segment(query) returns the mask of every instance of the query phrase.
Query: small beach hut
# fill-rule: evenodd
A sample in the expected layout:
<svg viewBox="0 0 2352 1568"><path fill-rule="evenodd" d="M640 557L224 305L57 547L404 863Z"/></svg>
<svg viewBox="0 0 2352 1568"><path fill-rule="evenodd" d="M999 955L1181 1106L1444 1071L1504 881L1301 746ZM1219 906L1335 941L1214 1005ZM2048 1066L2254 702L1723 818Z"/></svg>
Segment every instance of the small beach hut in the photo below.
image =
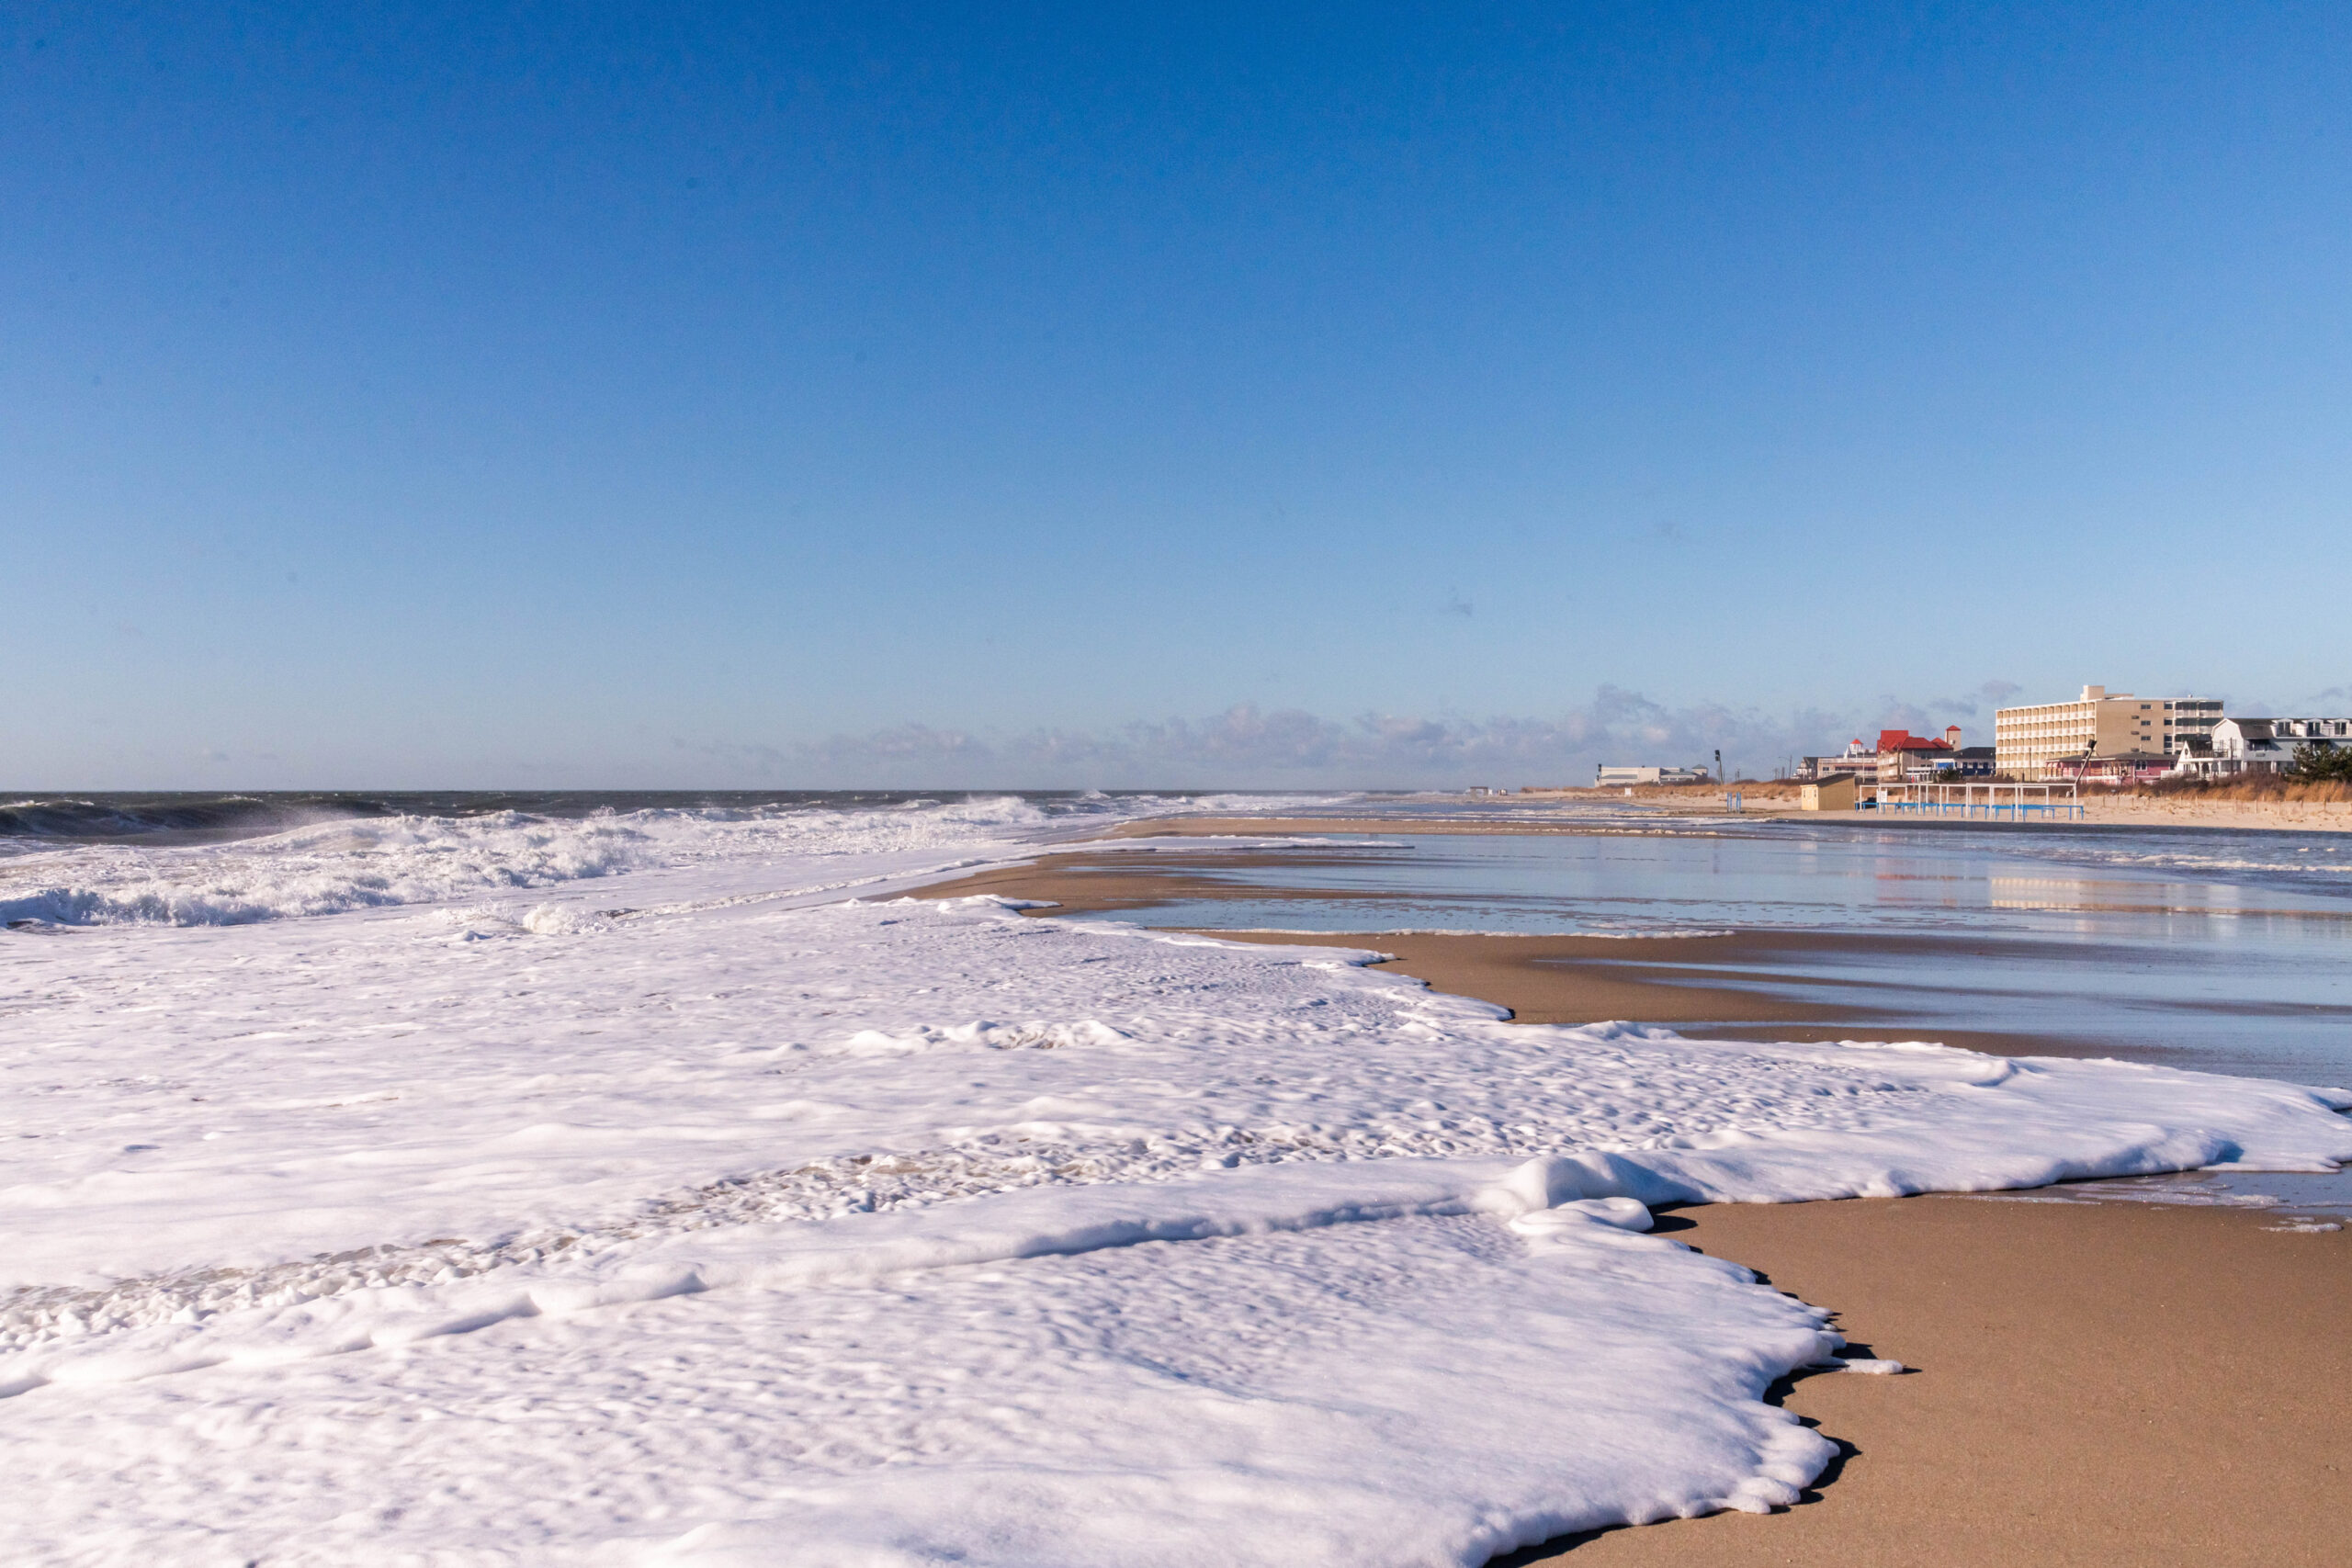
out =
<svg viewBox="0 0 2352 1568"><path fill-rule="evenodd" d="M1801 809L1810 811L1855 809L1857 803L1857 782L1853 774L1841 774L1820 782L1804 784L1801 790Z"/></svg>

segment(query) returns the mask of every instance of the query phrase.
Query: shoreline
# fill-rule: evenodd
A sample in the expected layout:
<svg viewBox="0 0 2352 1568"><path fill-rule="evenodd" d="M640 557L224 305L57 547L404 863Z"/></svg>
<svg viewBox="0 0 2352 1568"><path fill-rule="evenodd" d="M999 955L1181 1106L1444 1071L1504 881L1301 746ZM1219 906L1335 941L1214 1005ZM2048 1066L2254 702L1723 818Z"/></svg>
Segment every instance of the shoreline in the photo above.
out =
<svg viewBox="0 0 2352 1568"><path fill-rule="evenodd" d="M2134 1036L2035 1033L2012 1026L1950 1028L1921 1010L1921 976L1939 973L1946 1007L1965 995L1964 979L1992 984L2007 964L2048 961L2039 944L1988 931L1944 932L1763 928L1636 936L1512 933L1437 930L1339 930L1196 928L1171 919L1166 928L1264 944L1352 948L1388 955L1372 965L1508 1009L1519 1021L1578 1025L1609 1019L1679 1030L1814 1043L1860 1038L1934 1041L2004 1055L2112 1056L2163 1065L2197 1066L2177 1049ZM1039 916L1102 914L1145 919L1180 904L1234 902L1377 908L1385 897L1375 890L1235 883L1230 873L1309 871L1322 864L1355 865L1354 851L1306 844L1249 848L1184 847L1148 851L1059 851L910 890L924 899L986 894L1052 906L1029 911Z"/></svg>
<svg viewBox="0 0 2352 1568"><path fill-rule="evenodd" d="M1547 1563L1708 1568L1803 1562L1875 1568L2011 1568L2018 1564L2331 1565L2340 1558L2352 1497L2352 1337L2342 1328L2352 1289L2352 1230L2290 1232L2261 1211L1940 1194L1913 1198L1683 1208L1660 1213L1658 1231L1751 1269L1772 1286L1831 1311L1857 1353L1905 1362L1906 1376L1804 1375L1777 1391L1777 1401L1839 1444L1841 1456L1792 1508L1764 1516L1722 1514L1560 1539L1495 1560L1499 1568ZM1605 938L1215 931L1197 934L1274 945L1367 948L1394 955L1376 966L1510 1010L1518 1021L1582 1023L1603 1016L1677 1026L1770 1022L1778 1038L1849 1038L1861 1020L1721 984L1692 984L1685 959L1736 964L1754 948L1833 947L1852 939L1815 932L1744 933L1642 944ZM1045 914L1137 908L1181 893L1232 897L1236 887L1204 874L1214 865L1295 864L1313 846L1266 852L1153 852L1140 864L1075 852L925 886L915 897L985 893L1053 901ZM2003 1054L2081 1055L2056 1042L1945 1031L1938 1038ZM1125 837L1200 836L1203 822L1135 824ZM1495 832L1501 825L1388 823L1376 830ZM1367 830L1309 819L1275 819L1294 833ZM1272 823L1237 820L1238 832L1284 837Z"/></svg>
<svg viewBox="0 0 2352 1568"><path fill-rule="evenodd" d="M2086 799L2086 816L2080 819L2001 820L1850 810L1809 812L1782 802L1755 802L1734 813L1724 807L1719 790L1684 803L1660 797L1623 801L1597 795L1591 803L1634 807L1644 815L1611 819L1566 817L1553 822L1535 818L1483 818L1394 817L1373 813L1346 817L1236 817L1153 818L1120 825L1102 835L1109 839L1170 837L1286 837L1322 834L1505 835L1535 834L1636 835L1676 830L1675 823L1690 823L1681 831L1712 832L1719 824L1791 821L1865 829L1988 830L2006 833L2061 832L2194 834L2246 831L2352 833L2352 803L2170 801L2157 798ZM1530 803L1578 804L1557 796L1536 796Z"/></svg>

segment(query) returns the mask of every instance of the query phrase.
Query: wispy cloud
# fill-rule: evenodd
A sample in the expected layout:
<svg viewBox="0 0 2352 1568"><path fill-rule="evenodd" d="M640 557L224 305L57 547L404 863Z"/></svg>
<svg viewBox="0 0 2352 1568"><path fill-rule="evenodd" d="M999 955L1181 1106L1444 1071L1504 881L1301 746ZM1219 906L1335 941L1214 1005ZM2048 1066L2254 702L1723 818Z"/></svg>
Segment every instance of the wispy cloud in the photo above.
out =
<svg viewBox="0 0 2352 1568"><path fill-rule="evenodd" d="M1472 716L1372 712L1343 719L1243 703L1204 718L1137 721L1097 730L1048 728L989 734L910 725L783 744L678 743L736 778L787 785L953 787L1159 786L1257 787L1403 787L1589 782L1597 761L1683 763L1710 761L1716 750L1743 775L1768 776L1795 756L1840 749L1848 738L1895 724L1926 731L1973 718L1989 719L1989 706L2017 688L1995 681L1969 696L1913 703L1892 696L1854 711L1804 709L1780 715L1713 703L1671 708L1635 692L1605 685L1588 703L1552 716Z"/></svg>

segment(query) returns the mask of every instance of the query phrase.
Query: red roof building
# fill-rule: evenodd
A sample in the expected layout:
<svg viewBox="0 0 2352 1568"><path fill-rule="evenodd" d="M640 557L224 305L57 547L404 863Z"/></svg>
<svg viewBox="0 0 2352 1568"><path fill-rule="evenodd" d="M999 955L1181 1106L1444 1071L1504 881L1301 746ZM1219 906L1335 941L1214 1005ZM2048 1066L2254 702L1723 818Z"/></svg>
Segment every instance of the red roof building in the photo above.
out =
<svg viewBox="0 0 2352 1568"><path fill-rule="evenodd" d="M1919 751L1956 750L1962 734L1961 727L1955 725L1948 728L1940 738L1913 736L1905 729L1883 729L1879 735L1877 750L1881 753L1909 750Z"/></svg>
<svg viewBox="0 0 2352 1568"><path fill-rule="evenodd" d="M1957 725L1947 728L1940 738L1914 736L1905 729L1881 729L1874 750L1858 738L1849 742L1843 756L1807 757L1798 776L1818 782L1849 773L1862 782L1902 783L1907 778L1933 775L1940 759L1951 759L1959 750L1963 731Z"/></svg>
<svg viewBox="0 0 2352 1568"><path fill-rule="evenodd" d="M1958 749L1962 731L1957 725L1949 727L1940 738L1914 736L1905 729L1882 729L1878 739L1879 783L1900 783L1913 774L1933 773L1936 756L1950 754Z"/></svg>

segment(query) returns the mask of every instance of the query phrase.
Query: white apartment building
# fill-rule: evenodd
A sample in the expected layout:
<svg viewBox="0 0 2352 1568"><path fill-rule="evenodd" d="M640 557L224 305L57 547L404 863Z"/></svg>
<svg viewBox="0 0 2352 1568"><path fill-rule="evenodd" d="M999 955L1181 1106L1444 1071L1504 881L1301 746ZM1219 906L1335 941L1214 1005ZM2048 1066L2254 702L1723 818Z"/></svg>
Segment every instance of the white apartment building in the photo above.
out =
<svg viewBox="0 0 2352 1568"><path fill-rule="evenodd" d="M2049 777L2050 765L2063 758L2109 757L2131 752L2164 754L2206 750L2222 717L2221 701L2202 698L2140 699L2129 693L2109 694L2103 685L2086 685L2075 701L1998 709L1996 717L1996 770L2004 776L2030 781Z"/></svg>
<svg viewBox="0 0 2352 1568"><path fill-rule="evenodd" d="M2222 702L2213 699L2183 698L2172 700L2175 745L2166 749L2179 752L2192 752L2209 750L2215 731L2223 719Z"/></svg>

